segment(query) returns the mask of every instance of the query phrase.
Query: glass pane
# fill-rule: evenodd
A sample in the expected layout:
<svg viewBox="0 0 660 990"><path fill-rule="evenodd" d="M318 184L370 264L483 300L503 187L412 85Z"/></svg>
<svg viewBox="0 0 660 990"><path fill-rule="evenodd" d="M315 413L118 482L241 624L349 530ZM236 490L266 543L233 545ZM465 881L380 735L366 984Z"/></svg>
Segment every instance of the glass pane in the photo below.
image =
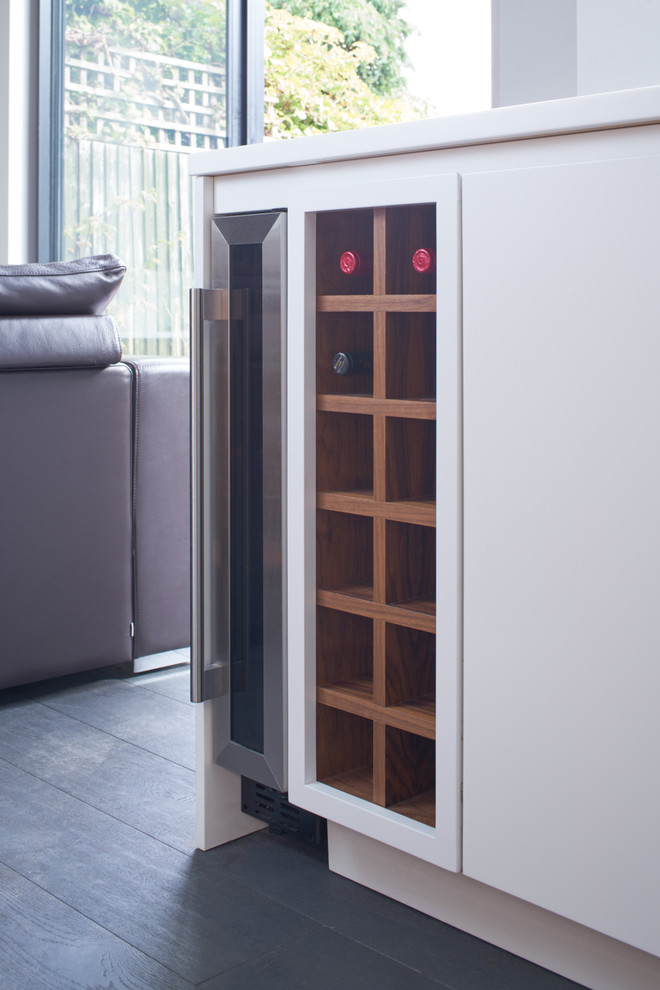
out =
<svg viewBox="0 0 660 990"><path fill-rule="evenodd" d="M126 354L185 355L188 351L188 289L192 282L192 184L186 171L188 153L225 146L226 140L226 0L116 0L111 5L84 0L66 0L65 15L62 258L72 258L89 254L116 253L127 265L127 275L110 311L118 321Z"/></svg>
<svg viewBox="0 0 660 990"><path fill-rule="evenodd" d="M230 494L231 642L231 739L262 754L264 750L264 635L263 612L264 563L263 534L263 391L261 299L262 273L262 247L260 243L232 245L230 249L231 290L234 301L239 292L242 297L241 316L230 325L230 465L231 489Z"/></svg>
<svg viewBox="0 0 660 990"><path fill-rule="evenodd" d="M483 109L491 106L490 0L294 0L265 0L265 137L272 140L309 134L339 131Z"/></svg>

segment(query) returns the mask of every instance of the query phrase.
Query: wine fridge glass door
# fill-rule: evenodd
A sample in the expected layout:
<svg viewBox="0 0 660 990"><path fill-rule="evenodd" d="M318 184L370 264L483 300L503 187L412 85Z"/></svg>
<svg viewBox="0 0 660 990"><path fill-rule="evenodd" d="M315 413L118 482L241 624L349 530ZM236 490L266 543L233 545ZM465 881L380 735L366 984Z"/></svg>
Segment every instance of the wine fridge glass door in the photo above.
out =
<svg viewBox="0 0 660 990"><path fill-rule="evenodd" d="M193 359L195 439L193 556L194 614L193 659L196 700L214 699L219 708L215 743L216 761L229 769L280 790L286 789L285 766L283 515L283 362L285 214L268 213L212 218L212 289L201 292L201 313L197 316Z"/></svg>

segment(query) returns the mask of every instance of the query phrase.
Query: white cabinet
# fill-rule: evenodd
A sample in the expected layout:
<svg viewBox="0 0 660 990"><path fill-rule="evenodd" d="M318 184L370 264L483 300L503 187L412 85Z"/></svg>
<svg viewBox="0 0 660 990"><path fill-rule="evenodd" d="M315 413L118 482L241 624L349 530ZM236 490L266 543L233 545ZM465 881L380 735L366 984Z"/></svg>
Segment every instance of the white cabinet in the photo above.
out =
<svg viewBox="0 0 660 990"><path fill-rule="evenodd" d="M464 872L469 876L660 955L660 719L660 158L650 157L464 175L463 186L464 388Z"/></svg>
<svg viewBox="0 0 660 990"><path fill-rule="evenodd" d="M336 186L302 194L290 210L288 422L289 558L289 794L291 802L450 870L459 869L460 755L459 180L454 174L395 181ZM371 353L372 373L343 377L332 373L333 354L345 351ZM410 261L416 248L426 247L437 254L437 274L415 272ZM340 271L340 257L347 249L360 253L366 272L351 277Z"/></svg>
<svg viewBox="0 0 660 990"><path fill-rule="evenodd" d="M459 870L461 826L465 875L645 949L660 954L660 806L656 787L660 674L657 642L660 478L660 327L657 280L660 263L660 159L638 158L464 174L325 188L304 193L290 211L289 350L289 559L290 797L294 803L446 869ZM367 382L368 395L328 399L334 386L323 370L344 339L376 352L381 327L388 362L403 362L416 334L416 315L388 315L387 284L363 286L356 314L350 297L331 304L323 293L350 290L323 287L327 239L338 259L342 236L349 248L357 236L343 220L363 214L371 230L376 208L414 212L416 202L437 204L436 670L435 819L405 817L388 806L388 784L377 779L397 772L389 740L402 706L378 699L379 662L386 685L391 658L379 639L396 619L394 600L375 575L393 541L377 542L379 529L406 518L403 497L378 488L379 428L388 470L406 469L412 433L395 450L388 433L407 397ZM337 603L344 538L367 571L352 582L370 584L366 602ZM461 619L464 623L464 802L461 822ZM424 649L413 640L400 661L409 677ZM403 756L411 765L428 763L428 749L409 747ZM326 637L339 637L341 660L327 660ZM320 444L329 444L336 485L321 462ZM462 293L464 340L460 347L458 294ZM461 600L461 539L464 543L464 609ZM345 504L327 497L328 487L341 489ZM383 564L406 571L405 561Z"/></svg>
<svg viewBox="0 0 660 990"><path fill-rule="evenodd" d="M453 175L325 188L304 193L290 210L289 343L289 567L290 797L294 803L449 870L460 869L461 617L464 634L464 874L653 952L659 952L660 806L653 786L658 748L657 705L660 689L657 638L660 478L657 438L660 434L659 179L658 158L641 158L466 174L462 179L462 229L459 225L459 177ZM397 210L401 226L384 238L389 252L407 239L405 215L432 201L437 223L436 614L436 713L434 818L392 809L387 780L401 758L419 767L431 762L429 743L407 746L399 739L404 697L388 698L388 680L394 661L384 637L398 628L396 600L377 576L378 566L405 572L410 563L392 559L393 529L422 530L411 524L419 500L389 491L388 472L408 469L413 432L393 439L410 398L387 384L416 338L418 325L408 286L399 298L385 281L362 286L355 297L342 281L322 287L328 265L337 266L341 247L364 246L380 265L371 230L380 207L383 225ZM388 368L358 389L369 394L333 397L331 354L345 345L377 351L381 334ZM410 646L396 662L413 681L425 647L406 633ZM461 371L459 259L462 255L463 342ZM328 659L327 637L338 639L341 657ZM465 602L461 608L461 541L464 536ZM464 459L464 527L461 520L461 455ZM369 229L364 242L353 222L362 217ZM370 586L345 593L342 584Z"/></svg>

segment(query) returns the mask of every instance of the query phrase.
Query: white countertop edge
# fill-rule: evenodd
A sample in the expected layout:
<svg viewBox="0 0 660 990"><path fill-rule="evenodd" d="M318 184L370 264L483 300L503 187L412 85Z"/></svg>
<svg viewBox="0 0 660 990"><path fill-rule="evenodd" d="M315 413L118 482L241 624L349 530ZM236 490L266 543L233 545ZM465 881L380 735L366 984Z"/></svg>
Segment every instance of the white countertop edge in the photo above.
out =
<svg viewBox="0 0 660 990"><path fill-rule="evenodd" d="M648 87L499 108L474 113L333 133L195 153L189 158L189 175L196 176L228 174L360 158L406 153L583 131L660 122L660 86Z"/></svg>

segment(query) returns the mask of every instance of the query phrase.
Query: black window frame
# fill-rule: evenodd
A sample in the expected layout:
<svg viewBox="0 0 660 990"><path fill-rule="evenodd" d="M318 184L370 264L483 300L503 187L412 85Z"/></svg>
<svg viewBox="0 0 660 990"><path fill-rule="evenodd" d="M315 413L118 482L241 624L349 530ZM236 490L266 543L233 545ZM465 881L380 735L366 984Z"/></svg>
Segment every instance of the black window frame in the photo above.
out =
<svg viewBox="0 0 660 990"><path fill-rule="evenodd" d="M263 142L264 130L264 31L265 13L264 0L227 0L227 147L259 143Z"/></svg>
<svg viewBox="0 0 660 990"><path fill-rule="evenodd" d="M40 0L39 13L39 76L38 99L38 195L37 218L38 262L59 260L61 248L62 194L62 169L61 150L62 146L63 112L64 0Z"/></svg>
<svg viewBox="0 0 660 990"><path fill-rule="evenodd" d="M62 161L65 0L39 0L39 108L38 153L38 261L45 262L60 260L62 247ZM227 0L226 52L227 94L227 147L263 142L264 125L264 0Z"/></svg>

